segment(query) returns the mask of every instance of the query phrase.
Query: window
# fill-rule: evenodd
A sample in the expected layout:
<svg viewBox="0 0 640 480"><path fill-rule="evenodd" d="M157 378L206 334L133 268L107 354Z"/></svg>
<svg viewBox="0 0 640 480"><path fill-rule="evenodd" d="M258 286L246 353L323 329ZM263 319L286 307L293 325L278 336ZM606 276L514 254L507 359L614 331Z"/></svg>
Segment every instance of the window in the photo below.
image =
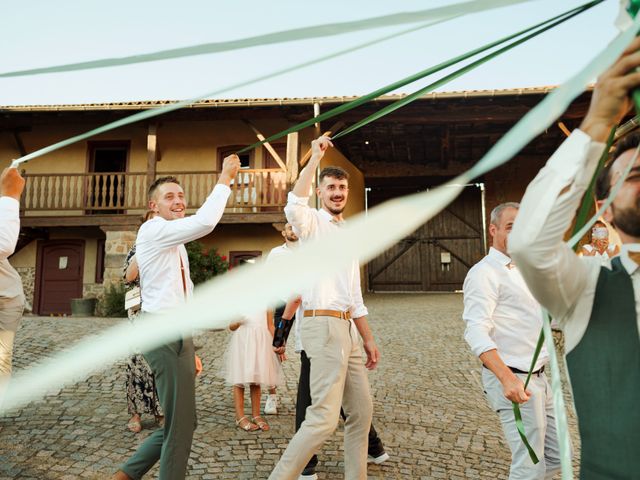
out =
<svg viewBox="0 0 640 480"><path fill-rule="evenodd" d="M129 141L113 141L103 142L88 142L88 154L89 160L88 171L91 175L88 184L87 201L88 213L92 214L101 213L124 213L123 209L116 207L123 207L125 203L125 176L121 174L127 172L127 167L130 145Z"/></svg>
<svg viewBox="0 0 640 480"><path fill-rule="evenodd" d="M229 262L230 268L234 268L241 265L248 263L250 264L256 262L254 261L262 255L262 251L231 251L229 254Z"/></svg>
<svg viewBox="0 0 640 480"><path fill-rule="evenodd" d="M231 146L218 147L218 155L217 170L221 171L224 158L230 155L235 153L245 147L247 145L231 145ZM252 151L239 155L240 160L242 169L247 169L254 168L254 154L252 149Z"/></svg>

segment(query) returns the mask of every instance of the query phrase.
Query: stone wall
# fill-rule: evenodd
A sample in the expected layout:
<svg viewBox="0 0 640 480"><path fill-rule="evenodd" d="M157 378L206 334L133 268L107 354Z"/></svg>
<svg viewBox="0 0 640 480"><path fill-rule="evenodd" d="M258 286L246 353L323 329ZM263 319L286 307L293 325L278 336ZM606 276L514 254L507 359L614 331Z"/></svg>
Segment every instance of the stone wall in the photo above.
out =
<svg viewBox="0 0 640 480"><path fill-rule="evenodd" d="M110 285L115 285L121 282L122 278L122 269L127 254L134 243L136 238L136 231L106 230L105 253L105 258L104 262L105 266L103 286L106 290Z"/></svg>
<svg viewBox="0 0 640 480"><path fill-rule="evenodd" d="M26 306L26 311L31 312L33 307L34 295L35 287L35 283L36 267L19 267L15 269L21 276L25 296L27 305Z"/></svg>

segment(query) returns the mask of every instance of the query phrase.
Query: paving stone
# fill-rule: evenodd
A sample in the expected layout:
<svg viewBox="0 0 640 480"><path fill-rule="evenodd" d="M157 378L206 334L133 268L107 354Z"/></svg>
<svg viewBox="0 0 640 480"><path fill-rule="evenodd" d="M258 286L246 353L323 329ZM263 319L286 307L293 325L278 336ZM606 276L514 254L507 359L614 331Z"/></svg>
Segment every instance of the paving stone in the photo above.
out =
<svg viewBox="0 0 640 480"><path fill-rule="evenodd" d="M381 465L369 465L369 479L507 479L510 457L496 414L489 409L481 392L479 364L463 341L462 298L456 294L378 294L366 296L372 326L382 352L380 367L369 374L374 405L374 423L392 459ZM124 386L125 361L121 361L107 369L0 419L0 479L107 479L153 430L152 418L143 418L144 430L138 435L125 429L128 419ZM279 390L279 415L266 417L272 427L268 433L248 434L235 427L232 391L218 376L229 334L220 330L196 336L205 370L197 380L198 427L195 433L187 478L191 480L232 479L265 479L276 463L294 432L295 404L299 362L291 341L284 366L284 384ZM25 317L15 340L14 369L18 371L39 363L81 339L118 323L118 319L86 318ZM319 455L318 473L321 479L343 479L343 432L341 424ZM574 417L569 414L574 449L579 449ZM157 465L146 478L157 477Z"/></svg>

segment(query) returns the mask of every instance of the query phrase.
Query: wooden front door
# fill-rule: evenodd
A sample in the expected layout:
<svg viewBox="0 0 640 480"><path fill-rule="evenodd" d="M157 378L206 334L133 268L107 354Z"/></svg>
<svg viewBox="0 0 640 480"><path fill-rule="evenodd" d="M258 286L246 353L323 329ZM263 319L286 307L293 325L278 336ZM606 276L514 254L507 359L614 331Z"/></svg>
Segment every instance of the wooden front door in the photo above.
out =
<svg viewBox="0 0 640 480"><path fill-rule="evenodd" d="M481 201L479 189L471 187L465 189L457 199L438 215L411 235L398 243L368 264L368 288L373 291L451 291L460 290L468 270L484 255Z"/></svg>
<svg viewBox="0 0 640 480"><path fill-rule="evenodd" d="M39 315L62 314L71 314L71 306L70 302L72 298L81 298L83 291L83 269L85 240L54 240L40 243L38 250L35 309Z"/></svg>

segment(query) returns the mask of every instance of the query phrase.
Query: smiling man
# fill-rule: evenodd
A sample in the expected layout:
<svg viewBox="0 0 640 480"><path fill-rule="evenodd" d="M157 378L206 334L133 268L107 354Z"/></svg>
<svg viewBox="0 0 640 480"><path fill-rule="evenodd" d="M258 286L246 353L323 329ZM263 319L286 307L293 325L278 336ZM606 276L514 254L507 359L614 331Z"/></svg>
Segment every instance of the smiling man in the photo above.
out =
<svg viewBox="0 0 640 480"><path fill-rule="evenodd" d="M217 184L205 202L193 216L185 217L187 203L183 189L175 177L158 178L149 188L149 207L157 216L141 225L136 242L136 252L142 288L142 311L150 313L162 312L187 302L193 291L193 284L190 278L188 257L184 244L202 237L210 233L222 217L230 192L229 186L240 168L240 160L235 154L224 159L222 171ZM121 468L113 478L119 480L139 479L160 459L159 480L179 480L185 477L196 420L195 397L195 356L192 338L184 337L143 354L154 374L160 403L165 414L164 427L151 434L134 455Z"/></svg>
<svg viewBox="0 0 640 480"><path fill-rule="evenodd" d="M309 385L312 403L306 410L305 419L270 476L274 480L293 480L298 478L307 463L334 431L339 421L341 404L346 415L344 431L345 478L349 480L367 480L367 447L372 415L372 401L365 367L371 369L376 368L380 355L367 321L368 312L363 302L358 261L354 260L348 267L321 281L308 291L302 293L302 315L300 327L301 345L310 362ZM343 216L349 193L347 172L338 167L326 167L320 173L316 192L323 208L317 210L309 207L308 198L314 174L325 152L332 144L328 138L321 137L312 142L312 156L289 196L285 212L288 221L301 242L335 233L344 221ZM368 362L363 362L360 345L353 324L362 337Z"/></svg>

